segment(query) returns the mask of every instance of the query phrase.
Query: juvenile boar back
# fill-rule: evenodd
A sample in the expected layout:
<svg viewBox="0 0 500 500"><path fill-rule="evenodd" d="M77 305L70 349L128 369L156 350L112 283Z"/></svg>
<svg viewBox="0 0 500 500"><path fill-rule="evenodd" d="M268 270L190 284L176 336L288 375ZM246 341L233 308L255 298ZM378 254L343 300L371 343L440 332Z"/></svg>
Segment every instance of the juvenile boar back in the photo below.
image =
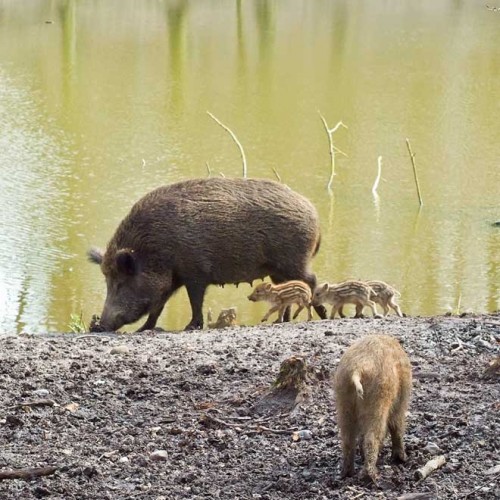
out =
<svg viewBox="0 0 500 500"><path fill-rule="evenodd" d="M100 265L107 282L107 294L100 322L101 329L115 330L148 314L148 319L139 331L153 328L168 298L182 286L186 287L192 310L192 318L186 329L203 328L202 304L206 288L210 285L236 284L270 276L275 284L295 279L304 281L313 289L317 281L310 268L310 261L319 248L320 234L317 212L309 201L283 184L268 180L248 179L206 178L186 181L158 188L140 199L121 223L109 243L104 254L92 249L88 258ZM318 313L323 319L326 315L324 308L318 308Z"/></svg>
<svg viewBox="0 0 500 500"><path fill-rule="evenodd" d="M389 429L392 441L392 459L406 461L403 442L406 414L410 398L412 381L410 360L396 339L386 335L370 335L356 342L345 352L340 361L334 379L334 386L336 397L337 417L342 445L343 456L342 477L351 476L354 472L354 457L357 439L359 436L364 458L362 477L375 482L377 477L376 463L380 448Z"/></svg>

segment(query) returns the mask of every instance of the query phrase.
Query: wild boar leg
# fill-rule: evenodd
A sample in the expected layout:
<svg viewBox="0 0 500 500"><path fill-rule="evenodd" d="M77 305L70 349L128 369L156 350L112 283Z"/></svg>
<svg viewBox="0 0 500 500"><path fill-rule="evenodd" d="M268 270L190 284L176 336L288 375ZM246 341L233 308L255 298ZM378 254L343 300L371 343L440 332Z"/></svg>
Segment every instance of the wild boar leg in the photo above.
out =
<svg viewBox="0 0 500 500"><path fill-rule="evenodd" d="M382 318L382 315L378 314L377 311L376 306L374 302L370 300L369 299L366 303L366 304L372 311L374 319L375 318Z"/></svg>
<svg viewBox="0 0 500 500"><path fill-rule="evenodd" d="M395 311L399 317L403 317L403 315L399 306L394 300L394 297L391 297L388 302L388 305L393 308L394 312Z"/></svg>
<svg viewBox="0 0 500 500"><path fill-rule="evenodd" d="M341 443L343 455L341 478L349 477L354 475L354 465L356 445L357 426L355 419L350 412L344 411L346 412L339 413L338 419L338 424L341 431Z"/></svg>
<svg viewBox="0 0 500 500"><path fill-rule="evenodd" d="M380 447L383 441L387 427L387 415L382 413L379 417L379 419L373 419L364 435L363 440L364 466L360 477L365 480L370 480L375 483L377 479L378 475L376 464L379 453Z"/></svg>
<svg viewBox="0 0 500 500"><path fill-rule="evenodd" d="M302 276L302 281L306 282L310 287L313 294L317 284L317 279L315 273L305 273L303 277ZM320 319L327 319L327 311L324 305L317 305L319 306L313 305L314 308ZM312 320L312 314L310 319L308 320Z"/></svg>
<svg viewBox="0 0 500 500"><path fill-rule="evenodd" d="M267 321L270 316L270 315L279 310L280 310L281 305L276 305L272 307L271 307L261 320L261 322ZM281 317L281 313L278 317L278 319Z"/></svg>
<svg viewBox="0 0 500 500"><path fill-rule="evenodd" d="M335 315L338 311L340 307L340 305L338 304L334 304L332 307L332 309L330 315L330 319L334 319L335 317Z"/></svg>
<svg viewBox="0 0 500 500"><path fill-rule="evenodd" d="M411 385L411 379L405 376L401 385L399 397L389 416L388 425L392 443L392 453L391 457L393 461L406 462L407 458L404 448L403 437L405 429L405 415L409 404Z"/></svg>
<svg viewBox="0 0 500 500"><path fill-rule="evenodd" d="M279 284L284 283L293 279L301 279L299 278L293 277L287 278L280 274L271 274L270 277L272 281L275 285ZM287 306L284 311L284 313L281 318L281 310L277 322L289 322L291 317L291 306Z"/></svg>
<svg viewBox="0 0 500 500"><path fill-rule="evenodd" d="M204 296L207 286L205 283L195 282L192 281L185 284L186 287L192 311L192 318L189 324L185 328L185 330L203 329L203 318L202 309Z"/></svg>
<svg viewBox="0 0 500 500"><path fill-rule="evenodd" d="M297 309L293 316L293 319L296 319L300 312L304 309L304 305L302 303ZM308 307L309 315L310 313L310 307Z"/></svg>
<svg viewBox="0 0 500 500"><path fill-rule="evenodd" d="M165 303L165 302L160 306L162 307L158 307L150 312L148 317L146 321L137 331L137 332L141 332L147 330L152 330L156 325L158 319L164 307Z"/></svg>
<svg viewBox="0 0 500 500"><path fill-rule="evenodd" d="M364 318L364 316L362 312L363 308L363 305L358 303L357 305L356 303L356 313L354 317L357 318Z"/></svg>
<svg viewBox="0 0 500 500"><path fill-rule="evenodd" d="M341 318L345 318L346 317L344 313L343 312L343 306L342 304L338 310L338 313Z"/></svg>

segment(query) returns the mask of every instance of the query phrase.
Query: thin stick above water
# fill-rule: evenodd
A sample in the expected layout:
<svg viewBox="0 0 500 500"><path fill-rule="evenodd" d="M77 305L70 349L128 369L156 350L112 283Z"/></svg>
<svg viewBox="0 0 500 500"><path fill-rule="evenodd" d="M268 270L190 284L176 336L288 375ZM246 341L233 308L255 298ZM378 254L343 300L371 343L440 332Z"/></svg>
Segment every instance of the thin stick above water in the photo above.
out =
<svg viewBox="0 0 500 500"><path fill-rule="evenodd" d="M347 157L347 155L333 144L333 135L341 126L347 129L348 127L341 121L337 123L334 127L330 129L325 119L322 114L318 111L329 139L330 152L331 164L331 172L327 188L330 193L332 191L331 187L333 183L333 178L336 174L335 173L335 155L338 153L343 155Z"/></svg>
<svg viewBox="0 0 500 500"><path fill-rule="evenodd" d="M415 155L412 151L409 139L407 137L406 139L407 147L408 149L413 168L415 182L417 190L420 206L423 206L423 202L420 189L419 183L416 166L415 159Z"/></svg>
<svg viewBox="0 0 500 500"><path fill-rule="evenodd" d="M378 159L378 173L372 188L372 192L375 196L377 191L381 176L382 164L382 156L379 156Z"/></svg>
<svg viewBox="0 0 500 500"><path fill-rule="evenodd" d="M243 167L243 178L247 179L247 163L245 154L243 148L241 144L234 133L231 129L225 125L211 113L212 112L207 111L207 114L223 128L229 133L239 148L242 159Z"/></svg>

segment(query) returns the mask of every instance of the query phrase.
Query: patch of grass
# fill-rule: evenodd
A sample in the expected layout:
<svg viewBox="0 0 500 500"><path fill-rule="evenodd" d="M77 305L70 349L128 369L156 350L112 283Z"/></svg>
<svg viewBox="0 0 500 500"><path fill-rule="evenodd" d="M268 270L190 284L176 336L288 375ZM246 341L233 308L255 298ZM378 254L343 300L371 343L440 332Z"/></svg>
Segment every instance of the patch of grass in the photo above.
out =
<svg viewBox="0 0 500 500"><path fill-rule="evenodd" d="M70 316L70 321L68 325L68 327L72 333L84 333L88 331L87 325L86 324L83 318L83 312L80 312L80 315L73 313Z"/></svg>

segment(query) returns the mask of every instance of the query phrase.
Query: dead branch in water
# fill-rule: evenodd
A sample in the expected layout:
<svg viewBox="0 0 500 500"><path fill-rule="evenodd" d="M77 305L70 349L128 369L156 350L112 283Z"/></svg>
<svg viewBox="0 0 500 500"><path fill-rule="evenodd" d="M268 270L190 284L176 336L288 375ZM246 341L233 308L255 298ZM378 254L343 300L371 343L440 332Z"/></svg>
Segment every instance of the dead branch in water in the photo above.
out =
<svg viewBox="0 0 500 500"><path fill-rule="evenodd" d="M420 189L415 160L415 155L412 151L409 139L407 138L406 137L406 142L409 153L413 168L415 182L420 206L423 206L423 202Z"/></svg>
<svg viewBox="0 0 500 500"><path fill-rule="evenodd" d="M347 157L347 155L333 144L333 135L341 126L347 129L348 127L341 121L337 123L334 127L330 129L325 119L322 114L318 111L329 139L330 154L331 162L331 172L329 180L327 187L328 191L331 192L331 187L333 182L333 178L336 174L335 173L335 155L338 153L343 155Z"/></svg>
<svg viewBox="0 0 500 500"><path fill-rule="evenodd" d="M242 159L243 165L243 178L247 179L247 163L245 154L243 148L241 144L234 133L231 129L225 125L211 113L212 112L207 111L207 114L223 128L229 133L239 148Z"/></svg>
<svg viewBox="0 0 500 500"><path fill-rule="evenodd" d="M272 169L276 177L279 182L282 182L282 180L279 174L275 168L273 167Z"/></svg>
<svg viewBox="0 0 500 500"><path fill-rule="evenodd" d="M378 156L378 171L377 176L373 185L372 190L373 195L376 196L377 194L377 189L381 178L382 162L382 156Z"/></svg>

